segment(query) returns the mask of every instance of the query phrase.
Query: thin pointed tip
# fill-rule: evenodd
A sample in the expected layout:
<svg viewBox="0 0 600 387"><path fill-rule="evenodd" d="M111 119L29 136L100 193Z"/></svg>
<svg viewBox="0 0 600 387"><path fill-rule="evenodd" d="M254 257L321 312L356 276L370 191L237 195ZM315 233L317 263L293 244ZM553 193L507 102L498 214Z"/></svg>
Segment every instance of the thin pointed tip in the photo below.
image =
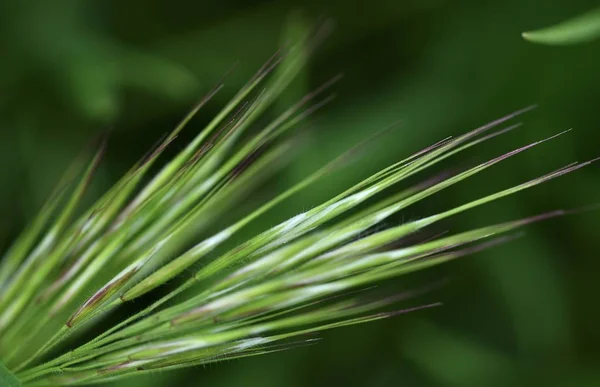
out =
<svg viewBox="0 0 600 387"><path fill-rule="evenodd" d="M570 128L563 131L549 137L543 140L540 140L540 142L543 142L551 140L556 138L567 133L571 132L572 130L572 128Z"/></svg>
<svg viewBox="0 0 600 387"><path fill-rule="evenodd" d="M537 104L532 104L522 109L517 111L516 114L520 114L524 113L537 109L539 106L539 104L535 103Z"/></svg>
<svg viewBox="0 0 600 387"><path fill-rule="evenodd" d="M588 164L594 163L600 160L600 157L595 157L597 158L594 158L586 162Z"/></svg>
<svg viewBox="0 0 600 387"><path fill-rule="evenodd" d="M434 302L436 303L427 304L414 307L410 308L403 309L391 312L383 313L382 315L386 317L391 317L421 310L426 309L442 306L443 306L443 302Z"/></svg>
<svg viewBox="0 0 600 387"><path fill-rule="evenodd" d="M600 210L600 203L595 203L597 204L594 204L582 207L569 210L566 210L565 213L567 215L571 215L585 213L596 211Z"/></svg>
<svg viewBox="0 0 600 387"><path fill-rule="evenodd" d="M597 162L600 161L600 157L597 157L581 163L574 162L572 168L573 171L574 170L582 168L589 165Z"/></svg>

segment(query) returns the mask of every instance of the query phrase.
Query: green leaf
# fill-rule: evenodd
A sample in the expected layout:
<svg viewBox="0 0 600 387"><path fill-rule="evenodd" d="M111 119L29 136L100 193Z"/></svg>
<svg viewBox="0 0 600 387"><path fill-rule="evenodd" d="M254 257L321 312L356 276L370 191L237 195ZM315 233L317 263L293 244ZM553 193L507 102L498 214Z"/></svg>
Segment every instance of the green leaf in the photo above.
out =
<svg viewBox="0 0 600 387"><path fill-rule="evenodd" d="M0 385L3 387L20 387L21 385L20 381L0 362Z"/></svg>
<svg viewBox="0 0 600 387"><path fill-rule="evenodd" d="M588 42L600 38L600 8L596 8L586 13L559 23L552 26L537 30L522 33L523 38L529 41L536 43L552 45L570 45Z"/></svg>

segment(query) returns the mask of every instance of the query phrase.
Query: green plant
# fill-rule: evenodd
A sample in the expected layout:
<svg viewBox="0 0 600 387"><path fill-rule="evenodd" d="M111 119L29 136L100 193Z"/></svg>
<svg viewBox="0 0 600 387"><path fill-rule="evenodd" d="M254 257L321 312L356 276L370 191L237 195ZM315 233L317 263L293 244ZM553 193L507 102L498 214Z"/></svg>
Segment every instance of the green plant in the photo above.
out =
<svg viewBox="0 0 600 387"><path fill-rule="evenodd" d="M338 77L305 96L276 119L264 125L258 120L303 67L314 46L314 39L274 55L195 139L147 182L153 164L197 112L222 87L219 83L148 156L136 165L90 208L77 216L76 210L105 151L105 139L89 164L77 162L37 216L5 254L0 265L0 357L6 367L0 368L1 380L8 385L61 385L95 383L136 375L273 352L312 341L312 334L338 327L382 319L411 310L434 306L438 303L388 311L390 306L415 294L403 294L374 300L348 292L388 279L445 262L506 240L503 235L530 223L565 213L558 210L534 217L433 238L415 238L419 233L442 220L581 168L590 162L572 164L530 181L438 213L383 229L376 228L381 222L412 205L545 141L524 146L461 172L442 174L390 194L388 189L475 145L516 128L518 124L488 133L531 108L520 110L458 137L445 139L384 169L325 202L245 240L235 240L240 231L297 192L319 181L347 163L359 149L352 150L198 244L197 237L221 218L295 146L294 138L285 138L289 131L332 97L317 100ZM122 304L136 309L134 314L76 345L74 333L81 334ZM154 301L149 306L131 303L146 295ZM243 138L252 126L260 128L257 134ZM79 184L71 184L80 175Z"/></svg>
<svg viewBox="0 0 600 387"><path fill-rule="evenodd" d="M583 14L551 26L537 30L525 32L521 35L527 40L536 43L552 45L570 45L588 42L598 39L600 36L600 8L596 8Z"/></svg>

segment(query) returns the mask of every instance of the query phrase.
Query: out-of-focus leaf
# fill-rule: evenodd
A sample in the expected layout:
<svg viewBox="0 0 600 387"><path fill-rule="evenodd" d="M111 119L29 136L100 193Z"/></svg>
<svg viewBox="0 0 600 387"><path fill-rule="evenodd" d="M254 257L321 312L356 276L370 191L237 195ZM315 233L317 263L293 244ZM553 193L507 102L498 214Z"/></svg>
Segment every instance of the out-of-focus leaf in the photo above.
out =
<svg viewBox="0 0 600 387"><path fill-rule="evenodd" d="M489 385L490 381L500 382L510 378L511 370L513 365L508 358L494 349L481 343L476 342L465 337L460 337L454 333L429 323L421 322L408 334L404 338L400 345L405 355L415 363L417 367L427 374L439 385L450 386L474 386Z"/></svg>
<svg viewBox="0 0 600 387"><path fill-rule="evenodd" d="M586 13L559 23L549 27L523 33L522 35L526 40L537 43L552 45L569 45L587 42L600 38L600 7Z"/></svg>
<svg viewBox="0 0 600 387"><path fill-rule="evenodd" d="M0 385L4 387L19 387L22 385L21 384L17 378L1 363L0 364Z"/></svg>

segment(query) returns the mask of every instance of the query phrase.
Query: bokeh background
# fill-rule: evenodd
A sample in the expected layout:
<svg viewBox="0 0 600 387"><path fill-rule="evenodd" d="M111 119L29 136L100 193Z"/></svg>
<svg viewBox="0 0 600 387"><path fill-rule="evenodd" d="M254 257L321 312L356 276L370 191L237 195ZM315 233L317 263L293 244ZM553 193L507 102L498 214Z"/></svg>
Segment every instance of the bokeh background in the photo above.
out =
<svg viewBox="0 0 600 387"><path fill-rule="evenodd" d="M290 164L258 190L262 196L300 177L400 118L403 123L378 141L352 166L298 197L274 217L288 216L337 192L360 177L447 136L458 134L535 102L540 107L522 117L524 127L453 160L458 168L570 128L574 131L491 170L402 215L410 219L534 177L568 163L600 156L600 42L566 47L535 45L521 40L520 32L549 25L595 7L598 1L508 0L504 1L396 0L348 1L335 0L277 1L222 0L214 3L179 0L84 1L80 0L1 0L0 9L0 245L5 246L34 214L67 164L96 134L111 130L109 149L91 194L99 194L174 125L198 97L239 61L225 88L174 145L176 151L297 28L326 16L334 19L336 27L281 102L290 102L341 71L345 79L336 87L337 99L304 124L303 146ZM392 286L413 287L445 280L445 284L425 297L445 302L441 308L326 333L317 345L285 352L127 381L120 386L447 386L600 386L600 309L598 305L600 263L599 212L589 211L530 226L518 241L409 277L394 280ZM449 230L460 230L561 208L578 208L599 202L600 172L596 165L452 220L445 225Z"/></svg>

